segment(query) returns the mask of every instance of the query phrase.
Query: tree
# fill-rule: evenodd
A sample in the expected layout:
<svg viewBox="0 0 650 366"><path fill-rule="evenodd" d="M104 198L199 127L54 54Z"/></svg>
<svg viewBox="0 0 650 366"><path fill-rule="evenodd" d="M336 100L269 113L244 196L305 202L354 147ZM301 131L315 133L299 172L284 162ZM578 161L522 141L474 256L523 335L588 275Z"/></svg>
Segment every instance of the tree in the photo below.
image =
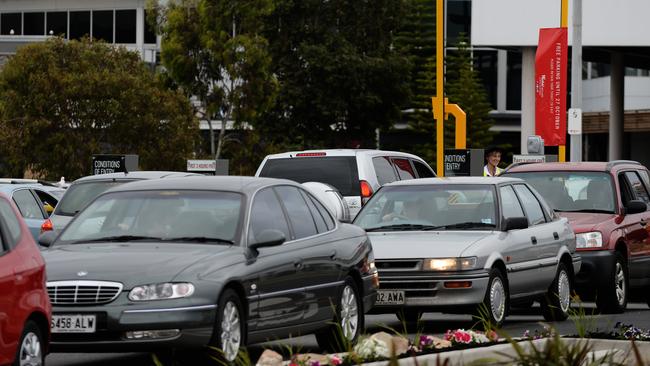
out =
<svg viewBox="0 0 650 366"><path fill-rule="evenodd" d="M281 86L275 107L257 127L276 141L283 140L288 143L296 143L303 147L374 145L375 130L389 128L400 116L400 108L407 96L408 88L404 75L408 74L408 60L398 54L393 46L393 34L402 20L404 0L380 0L370 1L348 0L276 0L276 6L272 14L267 18L265 35L269 40L273 63L272 70L277 75Z"/></svg>
<svg viewBox="0 0 650 366"><path fill-rule="evenodd" d="M156 77L141 60L138 53L87 40L66 42L59 38L22 47L5 65L0 75L0 151L10 173L21 177L27 168L47 179L57 179L61 176L71 179L90 173L91 154L100 153L134 153L140 155L140 164L143 169L184 169L186 159L192 151L198 136L197 124L187 99L181 94L163 87Z"/></svg>
<svg viewBox="0 0 650 366"><path fill-rule="evenodd" d="M220 158L223 147L227 122L232 120L237 128L244 122L251 123L271 105L277 84L269 69L271 61L267 50L268 42L260 33L263 17L272 10L272 0L195 0L157 1L149 0L148 7L156 19L162 39L162 62L173 80L184 89L188 96L194 96L199 102L198 114L207 121L210 127L211 155ZM215 152L213 120L221 120L221 127Z"/></svg>

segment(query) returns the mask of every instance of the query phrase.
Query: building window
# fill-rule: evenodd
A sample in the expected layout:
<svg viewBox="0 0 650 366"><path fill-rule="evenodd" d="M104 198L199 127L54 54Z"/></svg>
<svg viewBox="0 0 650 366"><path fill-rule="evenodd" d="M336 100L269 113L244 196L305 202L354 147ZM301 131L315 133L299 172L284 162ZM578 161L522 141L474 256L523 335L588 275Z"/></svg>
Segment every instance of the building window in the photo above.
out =
<svg viewBox="0 0 650 366"><path fill-rule="evenodd" d="M593 62L592 65L592 75L591 73L592 78L596 78L609 76L611 73L611 68L610 64Z"/></svg>
<svg viewBox="0 0 650 366"><path fill-rule="evenodd" d="M115 43L122 44L132 44L136 43L136 21L137 19L136 10L115 10Z"/></svg>
<svg viewBox="0 0 650 366"><path fill-rule="evenodd" d="M473 52L474 56L474 66L478 73L487 95L489 101L493 109L497 109L497 88L498 82L497 78L498 70L498 51L476 50Z"/></svg>
<svg viewBox="0 0 650 366"><path fill-rule="evenodd" d="M80 39L86 36L90 36L90 11L75 11L70 13L70 39Z"/></svg>
<svg viewBox="0 0 650 366"><path fill-rule="evenodd" d="M41 12L36 13L24 13L23 17L24 23L24 35L45 35L45 13Z"/></svg>
<svg viewBox="0 0 650 366"><path fill-rule="evenodd" d="M0 34L5 35L22 35L22 13L5 13L0 16Z"/></svg>
<svg viewBox="0 0 650 366"><path fill-rule="evenodd" d="M144 22L145 26L144 33L144 43L147 44L156 44L157 42L156 35L154 31L154 28L155 24L151 24L151 23L148 19L148 15L146 9L144 12Z"/></svg>
<svg viewBox="0 0 650 366"><path fill-rule="evenodd" d="M108 43L113 43L113 22L114 22L112 9L105 11L92 11L92 36L94 40L100 40L104 41Z"/></svg>
<svg viewBox="0 0 650 366"><path fill-rule="evenodd" d="M522 55L520 52L508 51L507 60L507 75L506 108L508 110L521 110L522 72Z"/></svg>
<svg viewBox="0 0 650 366"><path fill-rule="evenodd" d="M464 34L468 42L470 38L471 14L471 1L467 0L447 0L447 25L447 45L451 46L455 46L461 33Z"/></svg>
<svg viewBox="0 0 650 366"><path fill-rule="evenodd" d="M47 12L47 34L54 36L60 36L67 39L67 12Z"/></svg>

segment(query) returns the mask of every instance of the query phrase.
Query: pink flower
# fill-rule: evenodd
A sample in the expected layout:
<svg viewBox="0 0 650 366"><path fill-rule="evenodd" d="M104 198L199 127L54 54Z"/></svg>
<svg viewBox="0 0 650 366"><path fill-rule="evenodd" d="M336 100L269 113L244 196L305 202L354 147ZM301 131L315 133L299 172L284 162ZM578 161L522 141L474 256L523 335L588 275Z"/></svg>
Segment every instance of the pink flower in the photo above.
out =
<svg viewBox="0 0 650 366"><path fill-rule="evenodd" d="M342 364L342 359L335 355L332 355L329 359L329 363L334 366L337 366Z"/></svg>
<svg viewBox="0 0 650 366"><path fill-rule="evenodd" d="M497 341L498 339L498 335L495 331L491 330L486 333L487 338L491 341Z"/></svg>
<svg viewBox="0 0 650 366"><path fill-rule="evenodd" d="M433 345L433 337L432 337L428 335L421 335L419 341L419 346L423 348Z"/></svg>
<svg viewBox="0 0 650 366"><path fill-rule="evenodd" d="M470 343L472 339L472 336L468 333L462 333L462 341L465 343Z"/></svg>
<svg viewBox="0 0 650 366"><path fill-rule="evenodd" d="M453 333L454 340L459 343L468 343L470 339L471 341L471 336L467 333L464 332L460 330L458 330Z"/></svg>
<svg viewBox="0 0 650 366"><path fill-rule="evenodd" d="M444 336L444 340L448 341L452 341L453 339L454 338L451 330L447 330L447 331Z"/></svg>

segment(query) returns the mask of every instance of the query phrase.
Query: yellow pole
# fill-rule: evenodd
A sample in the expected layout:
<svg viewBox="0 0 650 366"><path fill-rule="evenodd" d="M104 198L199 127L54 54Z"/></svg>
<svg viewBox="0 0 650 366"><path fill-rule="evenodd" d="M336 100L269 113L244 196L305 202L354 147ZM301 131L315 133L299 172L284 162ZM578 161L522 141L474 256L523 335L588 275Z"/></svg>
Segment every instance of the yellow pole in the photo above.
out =
<svg viewBox="0 0 650 366"><path fill-rule="evenodd" d="M443 13L444 0L437 0L436 3L436 96L432 98L434 119L436 119L436 144L437 176L444 177L444 95L443 80L444 73L443 46L444 30L443 26L444 22L444 11Z"/></svg>
<svg viewBox="0 0 650 366"><path fill-rule="evenodd" d="M569 0L561 0L561 27L563 28L567 28L568 26L568 4ZM561 162L565 162L566 160L566 146L561 144L558 148L558 161Z"/></svg>
<svg viewBox="0 0 650 366"><path fill-rule="evenodd" d="M455 122L455 149L466 149L466 113L462 110L458 104L449 104L445 103L445 111L454 116Z"/></svg>

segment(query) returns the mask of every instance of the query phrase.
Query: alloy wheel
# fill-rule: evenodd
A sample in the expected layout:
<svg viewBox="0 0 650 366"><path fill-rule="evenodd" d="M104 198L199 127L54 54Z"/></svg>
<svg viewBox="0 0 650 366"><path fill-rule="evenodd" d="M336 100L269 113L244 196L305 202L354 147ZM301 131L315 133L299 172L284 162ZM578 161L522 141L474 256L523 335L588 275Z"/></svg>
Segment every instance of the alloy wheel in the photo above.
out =
<svg viewBox="0 0 650 366"><path fill-rule="evenodd" d="M505 313L505 307L506 297L504 285L499 277L494 277L490 289L490 310L495 321L499 322L503 320Z"/></svg>
<svg viewBox="0 0 650 366"><path fill-rule="evenodd" d="M623 266L619 261L616 264L615 284L616 288L616 294L618 303L621 307L625 303L626 291L626 283L625 272Z"/></svg>
<svg viewBox="0 0 650 366"><path fill-rule="evenodd" d="M225 304L223 311L221 325L221 344L225 359L230 362L234 361L236 359L241 343L241 320L238 308L233 302L229 301Z"/></svg>
<svg viewBox="0 0 650 366"><path fill-rule="evenodd" d="M43 359L40 339L34 332L30 332L26 334L20 347L19 360L19 366L43 366Z"/></svg>
<svg viewBox="0 0 650 366"><path fill-rule="evenodd" d="M356 295L351 286L347 285L342 292L340 318L343 334L347 340L353 340L357 332L358 324L358 308Z"/></svg>

